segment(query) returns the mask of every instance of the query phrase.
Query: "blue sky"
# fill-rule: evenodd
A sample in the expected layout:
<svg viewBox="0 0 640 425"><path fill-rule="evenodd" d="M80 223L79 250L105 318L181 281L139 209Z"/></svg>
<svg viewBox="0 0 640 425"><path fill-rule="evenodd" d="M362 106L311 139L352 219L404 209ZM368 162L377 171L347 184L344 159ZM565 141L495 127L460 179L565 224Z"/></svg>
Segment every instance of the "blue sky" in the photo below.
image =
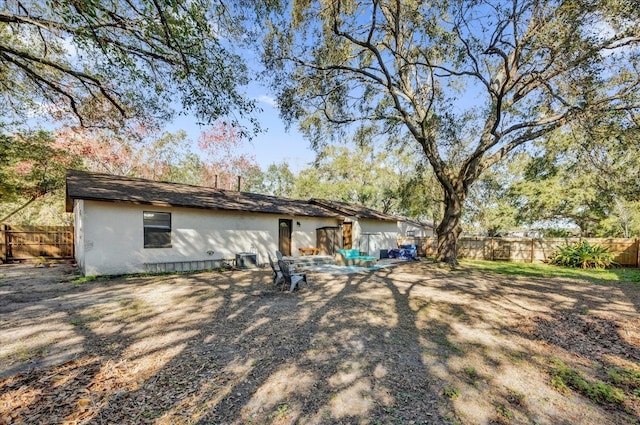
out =
<svg viewBox="0 0 640 425"><path fill-rule="evenodd" d="M308 141L304 139L301 133L297 131L297 127L295 123L286 131L285 126L279 116L279 112L273 99L265 94L257 96L259 106L263 111L258 116L259 120L265 131L257 136L250 142L245 142L248 152L253 154L263 170L273 163L287 162L292 170L296 172L303 168L306 168L315 157L315 153L310 149Z"/></svg>
<svg viewBox="0 0 640 425"><path fill-rule="evenodd" d="M285 162L289 164L291 170L296 173L302 169L308 167L315 157L315 153L310 149L309 144L298 131L295 124L287 131L284 124L280 118L278 109L274 99L266 93L264 88L257 86L248 88L248 96L257 100L258 105L262 112L256 115L264 131L256 136L250 141L244 141L244 152L253 155L256 161L263 171L271 164ZM166 129L170 131L185 130L192 140L197 140L200 132L206 128L198 126L195 118L187 116L180 116Z"/></svg>

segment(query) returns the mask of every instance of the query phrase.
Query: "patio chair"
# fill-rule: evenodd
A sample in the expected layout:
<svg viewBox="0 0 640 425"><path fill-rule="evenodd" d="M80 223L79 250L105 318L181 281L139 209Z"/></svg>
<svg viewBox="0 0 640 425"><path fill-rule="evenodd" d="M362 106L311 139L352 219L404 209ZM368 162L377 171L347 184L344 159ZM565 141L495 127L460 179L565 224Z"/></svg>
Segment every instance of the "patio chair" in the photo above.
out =
<svg viewBox="0 0 640 425"><path fill-rule="evenodd" d="M283 260L283 256L281 252L278 250L276 250L276 256L278 261L282 261Z"/></svg>
<svg viewBox="0 0 640 425"><path fill-rule="evenodd" d="M295 289L300 287L300 282L303 281L307 283L306 273L301 273L291 272L287 263L282 260L279 260L278 263L283 276L283 287L288 284L290 287L290 292L293 292Z"/></svg>
<svg viewBox="0 0 640 425"><path fill-rule="evenodd" d="M269 261L273 274L273 284L276 285L279 283L284 281L284 277L282 272L279 267L275 265L269 253L268 252L268 257Z"/></svg>

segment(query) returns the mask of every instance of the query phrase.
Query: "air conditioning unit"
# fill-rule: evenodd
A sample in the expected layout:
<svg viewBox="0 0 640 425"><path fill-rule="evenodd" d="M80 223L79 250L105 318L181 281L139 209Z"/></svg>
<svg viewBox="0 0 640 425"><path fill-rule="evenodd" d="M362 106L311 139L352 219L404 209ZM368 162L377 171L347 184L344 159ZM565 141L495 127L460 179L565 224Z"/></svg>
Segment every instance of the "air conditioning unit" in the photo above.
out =
<svg viewBox="0 0 640 425"><path fill-rule="evenodd" d="M236 267L242 269L257 268L257 254L253 253L246 252L236 253Z"/></svg>

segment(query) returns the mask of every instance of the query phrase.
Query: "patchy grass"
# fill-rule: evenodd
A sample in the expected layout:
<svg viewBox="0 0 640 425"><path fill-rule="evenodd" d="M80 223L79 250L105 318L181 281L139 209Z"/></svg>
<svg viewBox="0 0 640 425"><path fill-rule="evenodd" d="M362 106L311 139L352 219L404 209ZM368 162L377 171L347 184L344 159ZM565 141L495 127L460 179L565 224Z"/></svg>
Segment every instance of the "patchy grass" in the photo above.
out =
<svg viewBox="0 0 640 425"><path fill-rule="evenodd" d="M270 420L277 419L282 420L286 418L287 416L287 411L289 410L289 406L287 404L283 404L283 405L278 406L277 410L269 414L268 417Z"/></svg>
<svg viewBox="0 0 640 425"><path fill-rule="evenodd" d="M76 317L73 318L68 322L72 325L81 327L93 322L100 320L102 316L98 314L93 314L95 315L91 315Z"/></svg>
<svg viewBox="0 0 640 425"><path fill-rule="evenodd" d="M4 358L7 360L11 360L23 362L27 362L45 356L48 352L47 346L34 347L25 345L18 348L15 352L4 355L0 359Z"/></svg>
<svg viewBox="0 0 640 425"><path fill-rule="evenodd" d="M228 272L232 266L226 266L212 269L177 271L155 272L156 273L149 272L137 273L118 275L80 276L70 281L75 285L98 281L105 281L125 279L135 279L147 277L178 276L185 276L197 274L214 272L219 273Z"/></svg>
<svg viewBox="0 0 640 425"><path fill-rule="evenodd" d="M443 390L443 395L448 398L450 399L454 399L460 396L460 392L458 389L450 387L445 387Z"/></svg>
<svg viewBox="0 0 640 425"><path fill-rule="evenodd" d="M91 282L100 281L105 281L113 279L115 277L109 275L95 276L91 275L93 276L81 276L77 278L72 280L71 283L77 285Z"/></svg>
<svg viewBox="0 0 640 425"><path fill-rule="evenodd" d="M479 379L479 377L478 373L475 368L471 367L467 367L463 371L467 378L472 382L478 379Z"/></svg>
<svg viewBox="0 0 640 425"><path fill-rule="evenodd" d="M624 392L635 397L640 397L640 369L634 369L618 367L611 367L607 372L608 379L615 385L624 390Z"/></svg>
<svg viewBox="0 0 640 425"><path fill-rule="evenodd" d="M563 393L567 393L570 389L574 390L599 404L614 404L621 405L625 400L625 396L624 391L610 384L596 379L587 379L578 371L569 367L562 361L558 359L552 359L551 378L551 385L557 390Z"/></svg>
<svg viewBox="0 0 640 425"><path fill-rule="evenodd" d="M464 263L458 270L417 261L371 272L348 275L308 273L309 285L292 295L273 287L269 270L256 270L149 276L121 276L74 285L38 281L57 269L37 270L20 282L14 275L2 289L7 294L0 303L0 418L9 417L13 423L136 423L317 424L356 423L453 425L578 423L582 425L638 424L640 420L640 285L603 285L587 279L539 278L517 278Z"/></svg>
<svg viewBox="0 0 640 425"><path fill-rule="evenodd" d="M513 418L513 414L508 408L508 407L503 404L499 403L498 405L497 403L496 409L497 413L505 418L510 420Z"/></svg>
<svg viewBox="0 0 640 425"><path fill-rule="evenodd" d="M634 268L617 268L604 270L598 269L579 269L563 267L545 264L538 264L492 261L470 260L461 260L460 263L479 271L497 273L506 275L532 277L549 278L564 278L581 279L598 282L627 282L640 283L640 269Z"/></svg>

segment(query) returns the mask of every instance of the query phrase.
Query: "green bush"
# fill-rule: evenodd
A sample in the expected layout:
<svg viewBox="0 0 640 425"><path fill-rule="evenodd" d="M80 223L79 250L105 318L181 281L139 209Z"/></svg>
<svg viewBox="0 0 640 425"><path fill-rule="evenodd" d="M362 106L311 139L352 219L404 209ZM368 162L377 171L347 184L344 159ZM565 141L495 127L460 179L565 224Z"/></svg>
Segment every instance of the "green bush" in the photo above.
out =
<svg viewBox="0 0 640 425"><path fill-rule="evenodd" d="M561 266L588 269L588 268L603 269L617 265L613 260L613 255L607 249L597 245L590 245L586 240L572 245L566 245L560 248L552 257L550 263Z"/></svg>

